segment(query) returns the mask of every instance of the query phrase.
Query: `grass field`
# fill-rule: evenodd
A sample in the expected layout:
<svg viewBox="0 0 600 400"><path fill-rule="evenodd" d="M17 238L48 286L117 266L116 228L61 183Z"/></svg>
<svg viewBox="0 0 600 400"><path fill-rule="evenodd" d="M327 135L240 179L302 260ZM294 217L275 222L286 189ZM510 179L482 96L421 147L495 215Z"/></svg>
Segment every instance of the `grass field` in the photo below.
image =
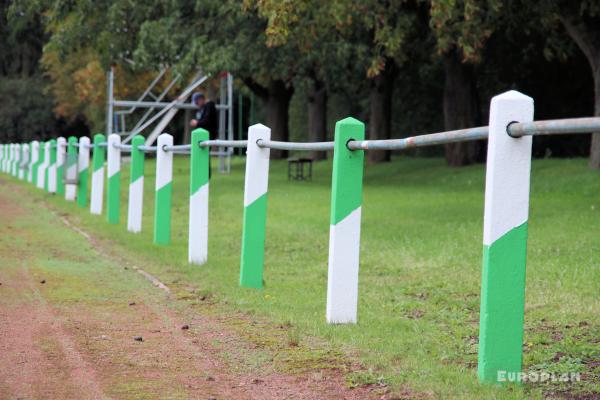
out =
<svg viewBox="0 0 600 400"><path fill-rule="evenodd" d="M441 159L398 158L386 165L367 167L365 172L359 291L359 322L355 325L326 325L325 316L331 173L331 162L316 163L313 182L287 182L285 162L272 161L269 188L264 290L242 289L238 286L243 194L244 159L235 159L231 175L213 174L210 190L209 262L203 266L187 265L188 183L188 158L176 157L174 172L173 225L172 245L155 247L152 242L154 191L154 161L147 160L143 233L136 235L126 232L128 164L123 165L121 224L113 225L74 204L31 188L31 193L47 197L50 206L69 214L84 229L110 242L126 255L136 257L144 269L168 284L193 285L198 296L210 296L225 312L234 311L288 327L289 343L310 343L315 337L336 350L360 360L364 368L347 376L349 386L376 383L388 384L392 393L410 398L539 398L545 396L600 396L600 173L587 170L586 160L537 160L533 162L528 254L524 354L524 369L554 372L581 372L582 381L574 384L553 383L498 387L477 384L476 370L481 268L484 165L449 170Z"/></svg>

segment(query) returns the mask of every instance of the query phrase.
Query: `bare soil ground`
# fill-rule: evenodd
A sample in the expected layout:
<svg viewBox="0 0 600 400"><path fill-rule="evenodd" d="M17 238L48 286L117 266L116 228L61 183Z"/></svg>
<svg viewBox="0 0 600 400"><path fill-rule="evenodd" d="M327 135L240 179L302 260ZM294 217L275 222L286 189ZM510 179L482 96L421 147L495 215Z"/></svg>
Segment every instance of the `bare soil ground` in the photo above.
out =
<svg viewBox="0 0 600 400"><path fill-rule="evenodd" d="M62 216L51 213L42 202L19 201L22 188L0 180L0 344L0 399L361 399L386 397L378 388L365 387L350 389L343 378L347 371L328 365L325 357L321 366L287 371L270 366L280 342L266 338L264 346L258 346L238 329L231 329L233 317L212 311L203 314L194 309L172 305L177 301L170 292L134 269L131 260L121 260L94 238L92 232L84 232ZM84 255L60 246L65 240L71 249L79 248L87 251ZM336 365L351 366L353 361L336 359ZM242 324L249 321L240 320L233 323Z"/></svg>

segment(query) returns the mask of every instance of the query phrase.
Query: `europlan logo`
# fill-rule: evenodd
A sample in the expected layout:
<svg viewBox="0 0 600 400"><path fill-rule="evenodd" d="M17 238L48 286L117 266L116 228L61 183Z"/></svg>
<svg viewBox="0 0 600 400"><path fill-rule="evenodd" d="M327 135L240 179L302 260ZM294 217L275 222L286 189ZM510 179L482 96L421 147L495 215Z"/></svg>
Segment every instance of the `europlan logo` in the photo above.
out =
<svg viewBox="0 0 600 400"><path fill-rule="evenodd" d="M499 370L497 373L497 382L531 382L535 383L540 382L540 383L547 382L577 382L581 381L581 372L553 373L541 371L523 372L512 372Z"/></svg>

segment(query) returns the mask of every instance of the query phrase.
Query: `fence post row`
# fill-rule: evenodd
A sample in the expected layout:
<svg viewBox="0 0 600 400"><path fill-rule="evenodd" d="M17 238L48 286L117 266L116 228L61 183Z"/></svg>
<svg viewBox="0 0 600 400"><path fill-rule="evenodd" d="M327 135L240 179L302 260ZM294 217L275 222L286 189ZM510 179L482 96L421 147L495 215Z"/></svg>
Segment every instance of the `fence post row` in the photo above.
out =
<svg viewBox="0 0 600 400"><path fill-rule="evenodd" d="M529 122L533 120L534 100L514 90L493 97L490 110L489 133L485 196L482 283L481 288L480 331L478 365L478 376L480 381L497 382L499 373L520 373L522 364L522 352L526 258L532 137L511 138L507 133L507 126L512 122Z"/></svg>
<svg viewBox="0 0 600 400"><path fill-rule="evenodd" d="M45 159L46 153L46 148L47 142L40 142L39 149L39 156L37 170L37 176L36 187L40 189L44 188L45 169L46 157Z"/></svg>
<svg viewBox="0 0 600 400"><path fill-rule="evenodd" d="M119 224L120 208L120 178L121 150L116 146L120 145L121 139L119 134L112 134L108 136L107 149L107 221L112 224Z"/></svg>
<svg viewBox="0 0 600 400"><path fill-rule="evenodd" d="M199 143L209 140L209 133L206 129L199 128L192 132L190 163L190 192L188 236L188 263L202 265L207 261L208 255L208 224L209 214L208 210L209 198L209 179L210 147L200 147Z"/></svg>
<svg viewBox="0 0 600 400"><path fill-rule="evenodd" d="M90 210L91 214L100 215L102 212L103 207L104 183L104 172L105 156L106 150L101 145L107 141L103 134L96 134L94 137L93 164L92 169L92 176L90 202Z"/></svg>
<svg viewBox="0 0 600 400"><path fill-rule="evenodd" d="M67 151L66 158L65 174L67 179L65 183L65 199L69 201L74 201L76 197L76 184L74 183L77 177L77 150L75 146L77 142L77 138L73 136L69 136L67 143Z"/></svg>
<svg viewBox="0 0 600 400"><path fill-rule="evenodd" d="M90 139L87 137L81 137L79 140L78 167L78 174L77 197L77 204L82 207L86 207L88 203L88 187L89 175L90 153Z"/></svg>
<svg viewBox="0 0 600 400"><path fill-rule="evenodd" d="M56 169L57 146L57 139L51 139L50 142L49 165L47 171L47 179L46 177L47 184L47 188L48 192L52 193L56 193L56 184L57 180L56 173L57 167Z"/></svg>
<svg viewBox="0 0 600 400"><path fill-rule="evenodd" d="M248 133L247 152L245 176L243 226L240 274L240 286L251 288L263 288L264 253L266 232L267 199L270 148L260 148L257 144L258 140L269 141L271 136L271 129L261 124L255 124L250 127Z"/></svg>
<svg viewBox="0 0 600 400"><path fill-rule="evenodd" d="M56 173L55 171L56 179L56 194L62 196L65 194L64 172L66 157L66 140L63 136L56 139Z"/></svg>
<svg viewBox="0 0 600 400"><path fill-rule="evenodd" d="M157 145L156 173L155 190L155 211L154 244L169 244L171 231L171 209L172 187L172 174L173 152L164 150L164 146L173 146L173 137L169 134L162 134L158 136Z"/></svg>
<svg viewBox="0 0 600 400"><path fill-rule="evenodd" d="M364 160L364 150L348 150L347 143L351 140L364 140L365 134L365 128L363 123L353 118L347 118L336 123L332 180L328 274L326 318L328 323L355 323L357 319L358 283L362 194L362 184Z"/></svg>
<svg viewBox="0 0 600 400"><path fill-rule="evenodd" d="M491 101L486 172L478 366L477 372L480 382L499 382L501 376L521 373L524 324L525 284L532 136L510 137L507 127L514 122L532 122L534 109L533 99L515 91L509 91L494 97ZM365 125L352 117L337 122L335 130L331 201L326 315L327 323L356 323L357 315L364 150L349 150L347 144L350 140L365 140ZM77 203L86 207L90 138L81 137L77 158L76 138L70 136L65 150L66 138L60 137L55 141L0 145L0 169L51 192L64 193L67 200L75 200L76 188L73 178L78 176ZM258 140L270 141L271 129L257 123L249 128L245 171L243 228L240 265L240 287L262 288L265 252L266 220L270 149L259 147ZM197 129L192 133L190 165L190 200L188 258L191 264L204 264L208 256L209 182L210 148L197 146L210 138L207 130ZM107 220L114 224L119 223L120 183L120 135L112 134L108 137L107 150L101 145L106 141L104 134L96 134L94 138L90 210L92 214L102 214L105 154L107 157ZM158 137L156 167L154 244L170 244L171 222L173 151L165 151L165 146L173 146L173 137L167 133ZM144 172L144 152L138 149L145 141L141 135L132 140L129 196L128 231L141 232L142 223Z"/></svg>
<svg viewBox="0 0 600 400"><path fill-rule="evenodd" d="M142 224L143 198L144 182L144 163L145 155L143 151L139 150L139 146L144 145L144 137L140 135L136 135L132 140L131 145L130 178L128 208L128 215L127 228L129 232L136 233L141 232Z"/></svg>

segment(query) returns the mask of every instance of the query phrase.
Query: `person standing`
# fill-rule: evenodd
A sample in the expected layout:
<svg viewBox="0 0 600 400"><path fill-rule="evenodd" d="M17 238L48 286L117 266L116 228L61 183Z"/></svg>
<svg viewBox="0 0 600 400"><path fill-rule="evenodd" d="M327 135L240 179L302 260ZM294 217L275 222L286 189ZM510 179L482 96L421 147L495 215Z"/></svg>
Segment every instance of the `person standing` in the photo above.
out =
<svg viewBox="0 0 600 400"><path fill-rule="evenodd" d="M198 92L200 93L194 93L192 97L192 102L199 108L196 112L195 118L190 121L190 126L193 128L201 128L206 129L209 133L210 140L216 139L218 135L218 122L216 106L214 102L205 97L204 93Z"/></svg>

